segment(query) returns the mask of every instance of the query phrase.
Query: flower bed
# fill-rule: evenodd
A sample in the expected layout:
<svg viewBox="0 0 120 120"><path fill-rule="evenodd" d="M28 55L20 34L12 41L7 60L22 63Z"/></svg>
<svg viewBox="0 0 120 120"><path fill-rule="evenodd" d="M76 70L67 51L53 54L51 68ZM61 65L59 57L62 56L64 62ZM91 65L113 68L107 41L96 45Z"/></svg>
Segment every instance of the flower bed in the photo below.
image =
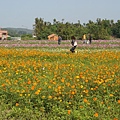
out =
<svg viewBox="0 0 120 120"><path fill-rule="evenodd" d="M47 120L91 120L97 119L108 120L119 120L120 106L120 63L119 65L120 57L120 51L114 50L82 50L76 54L73 54L69 52L61 52L63 51L56 52L56 49L50 52L41 50L36 48L32 49L26 48L28 49L19 48L21 49L11 48L0 48L0 118L4 120L7 119L17 120L21 119L28 120L26 119L35 120L40 120L38 119Z"/></svg>

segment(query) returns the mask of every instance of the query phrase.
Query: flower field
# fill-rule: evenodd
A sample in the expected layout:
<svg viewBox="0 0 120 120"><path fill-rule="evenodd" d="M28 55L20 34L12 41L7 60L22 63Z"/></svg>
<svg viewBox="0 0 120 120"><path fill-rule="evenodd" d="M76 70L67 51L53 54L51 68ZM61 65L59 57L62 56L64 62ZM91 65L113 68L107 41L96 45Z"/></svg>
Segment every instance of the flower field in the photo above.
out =
<svg viewBox="0 0 120 120"><path fill-rule="evenodd" d="M49 49L54 48L65 48L69 49L67 48L71 47L71 40L64 40L61 42L61 46L60 44L59 46L57 41L49 40L17 40L19 41L13 40L6 40L2 41L1 39L0 43L0 47L6 47L10 48L17 47L27 48L25 47L30 48L28 47L37 48L51 48ZM120 40L92 40L92 44L83 44L83 41L81 40L77 40L78 44L77 48L82 49L86 48L89 49L89 48L92 49L116 49L120 48Z"/></svg>
<svg viewBox="0 0 120 120"><path fill-rule="evenodd" d="M85 49L85 47L79 49L80 43L77 49L78 53L71 53L59 46L59 49L55 48L46 48L42 49L38 47L34 48L26 47L20 46L21 44L17 47L9 46L13 43L1 43L0 54L0 119L3 120L120 120L120 52L119 47L120 43L118 41L116 49L112 47L109 49L91 49L90 47L98 44L95 42L89 47L90 49ZM65 46L63 42L61 46ZM32 45L35 43L31 43ZM7 46L3 45L7 44Z"/></svg>

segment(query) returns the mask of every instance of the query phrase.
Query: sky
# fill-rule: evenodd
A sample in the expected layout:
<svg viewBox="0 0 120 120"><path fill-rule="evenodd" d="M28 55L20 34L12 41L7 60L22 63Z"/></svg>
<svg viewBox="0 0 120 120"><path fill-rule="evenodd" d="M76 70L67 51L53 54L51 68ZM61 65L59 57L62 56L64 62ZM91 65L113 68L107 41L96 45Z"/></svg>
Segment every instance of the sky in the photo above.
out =
<svg viewBox="0 0 120 120"><path fill-rule="evenodd" d="M120 0L0 0L0 28L11 27L18 28L22 28L33 29L33 25L35 22L35 18L42 18L45 20L44 21L53 23L53 19L55 19L62 22L62 19L64 19L64 22L77 23L79 19L81 24L86 23L88 23L89 20L96 22L97 18L105 19L110 20L114 20L114 22L117 22L117 20L120 20L120 9L119 4L120 6Z"/></svg>

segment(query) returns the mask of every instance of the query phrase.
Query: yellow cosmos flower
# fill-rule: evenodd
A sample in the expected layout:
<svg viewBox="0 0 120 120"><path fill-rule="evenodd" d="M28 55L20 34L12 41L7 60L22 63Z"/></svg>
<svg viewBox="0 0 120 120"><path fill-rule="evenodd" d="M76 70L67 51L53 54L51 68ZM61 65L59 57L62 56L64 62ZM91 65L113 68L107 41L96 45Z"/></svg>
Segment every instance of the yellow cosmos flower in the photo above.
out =
<svg viewBox="0 0 120 120"><path fill-rule="evenodd" d="M83 88L83 85L80 85L80 88Z"/></svg>
<svg viewBox="0 0 120 120"><path fill-rule="evenodd" d="M18 95L21 96L23 96L23 94Z"/></svg>
<svg viewBox="0 0 120 120"><path fill-rule="evenodd" d="M46 96L42 96L42 99L46 98L44 97Z"/></svg>
<svg viewBox="0 0 120 120"><path fill-rule="evenodd" d="M37 96L40 92L40 90L37 90L35 93Z"/></svg>
<svg viewBox="0 0 120 120"><path fill-rule="evenodd" d="M48 86L49 90L51 87L52 86Z"/></svg>
<svg viewBox="0 0 120 120"><path fill-rule="evenodd" d="M36 86L37 84L38 83L34 82L33 85Z"/></svg>
<svg viewBox="0 0 120 120"><path fill-rule="evenodd" d="M108 96L112 97L115 95L111 94Z"/></svg>
<svg viewBox="0 0 120 120"><path fill-rule="evenodd" d="M52 96L48 96L49 99L52 99Z"/></svg>
<svg viewBox="0 0 120 120"><path fill-rule="evenodd" d="M81 77L77 76L76 75L76 79L79 79Z"/></svg>
<svg viewBox="0 0 120 120"><path fill-rule="evenodd" d="M16 92L20 92L20 90L16 90Z"/></svg>
<svg viewBox="0 0 120 120"><path fill-rule="evenodd" d="M94 90L94 88L91 88L91 90Z"/></svg>
<svg viewBox="0 0 120 120"><path fill-rule="evenodd" d="M21 93L24 93L25 91L26 90L22 90Z"/></svg>
<svg viewBox="0 0 120 120"><path fill-rule="evenodd" d="M54 97L54 100L57 100L57 97Z"/></svg>

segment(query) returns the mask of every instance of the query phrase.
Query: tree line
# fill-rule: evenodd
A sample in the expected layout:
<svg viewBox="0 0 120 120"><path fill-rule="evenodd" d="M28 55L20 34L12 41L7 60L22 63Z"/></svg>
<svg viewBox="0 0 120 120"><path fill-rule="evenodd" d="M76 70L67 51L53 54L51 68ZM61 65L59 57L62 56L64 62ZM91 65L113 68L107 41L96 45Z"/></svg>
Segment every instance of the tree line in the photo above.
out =
<svg viewBox="0 0 120 120"><path fill-rule="evenodd" d="M47 39L48 35L52 34L53 33L62 36L62 39L65 40L71 39L71 36L75 36L78 39L82 39L83 34L88 34L89 32L92 36L92 38L96 40L101 39L110 39L112 37L116 38L120 38L120 20L117 20L117 22L114 22L114 20L110 20L97 18L95 22L94 22L90 20L88 21L90 22L81 24L79 19L77 23L64 22L64 19L61 20L63 21L58 21L55 19L53 19L53 23L44 21L44 19L42 18L35 18L35 22L33 26L34 31L34 35L35 33L37 39L40 40Z"/></svg>

